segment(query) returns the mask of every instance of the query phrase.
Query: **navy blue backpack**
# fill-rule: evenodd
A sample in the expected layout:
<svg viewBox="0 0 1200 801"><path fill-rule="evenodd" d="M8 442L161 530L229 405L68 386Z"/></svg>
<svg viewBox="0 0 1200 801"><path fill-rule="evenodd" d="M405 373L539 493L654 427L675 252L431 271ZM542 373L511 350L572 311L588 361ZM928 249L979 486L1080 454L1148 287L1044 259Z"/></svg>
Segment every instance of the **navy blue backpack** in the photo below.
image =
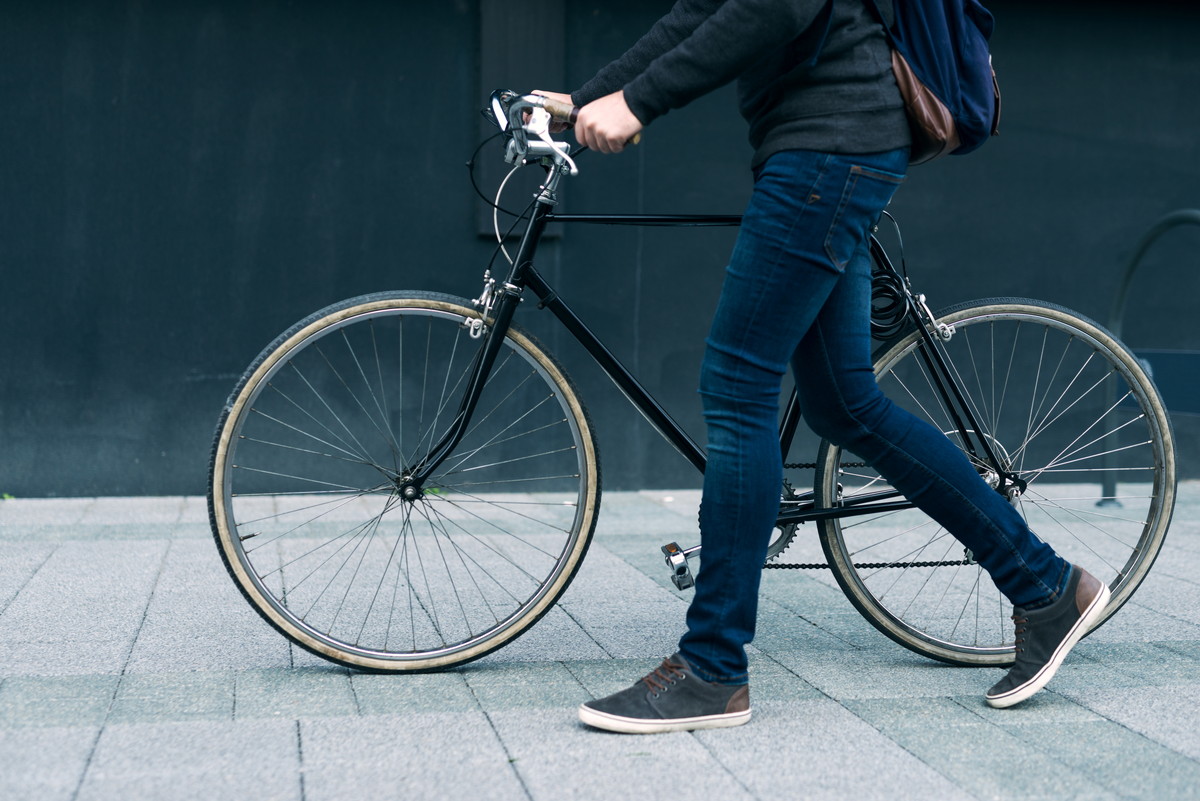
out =
<svg viewBox="0 0 1200 801"><path fill-rule="evenodd" d="M921 163L948 154L961 155L972 152L997 133L1000 113L1000 93L992 67L988 43L994 27L994 17L976 0L893 0L894 22L890 29L875 0L865 0L883 23L891 42L893 67L898 85L906 105L913 140L910 163Z"/></svg>

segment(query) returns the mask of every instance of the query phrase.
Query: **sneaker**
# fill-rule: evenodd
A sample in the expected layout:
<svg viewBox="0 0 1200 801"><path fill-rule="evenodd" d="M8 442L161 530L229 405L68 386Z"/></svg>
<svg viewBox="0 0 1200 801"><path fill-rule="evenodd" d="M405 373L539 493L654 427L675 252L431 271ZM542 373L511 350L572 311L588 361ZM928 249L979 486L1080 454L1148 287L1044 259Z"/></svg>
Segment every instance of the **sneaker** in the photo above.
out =
<svg viewBox="0 0 1200 801"><path fill-rule="evenodd" d="M697 676L683 657L677 654L664 660L662 664L632 687L603 698L583 703L579 709L579 718L585 724L605 730L626 733L656 733L737 726L748 722L751 716L748 685L725 685L706 681Z"/></svg>
<svg viewBox="0 0 1200 801"><path fill-rule="evenodd" d="M1007 675L986 693L986 702L994 708L1006 708L1026 700L1044 687L1052 678L1068 653L1102 616L1111 594L1107 586L1078 566L1073 566L1067 588L1063 596L1048 606L1032 610L1015 607L1013 617L1016 627L1016 662Z"/></svg>

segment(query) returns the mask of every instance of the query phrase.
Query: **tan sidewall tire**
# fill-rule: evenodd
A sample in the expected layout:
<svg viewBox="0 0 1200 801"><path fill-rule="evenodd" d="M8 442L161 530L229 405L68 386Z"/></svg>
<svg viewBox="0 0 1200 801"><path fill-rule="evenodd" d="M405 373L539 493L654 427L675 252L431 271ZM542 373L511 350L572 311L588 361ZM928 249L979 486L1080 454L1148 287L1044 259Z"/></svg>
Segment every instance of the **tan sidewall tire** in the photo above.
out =
<svg viewBox="0 0 1200 801"><path fill-rule="evenodd" d="M530 336L513 326L506 337L530 355L554 384L565 403L577 432L582 455L581 478L585 488L573 542L552 582L543 586L537 601L499 632L463 650L426 658L382 658L335 648L281 612L250 574L231 526L225 500L228 493L230 444L239 428L242 415L266 377L306 340L326 329L354 317L395 309L410 308L434 310L469 318L480 316L467 302L460 299L428 293L414 293L402 295L368 296L318 312L263 353L230 399L214 444L209 495L210 515L214 533L222 558L243 595L271 625L301 647L339 663L367 670L392 672L437 670L471 661L512 641L545 614L570 583L588 547L593 532L600 499L600 475L595 444L589 418L572 385L557 363Z"/></svg>

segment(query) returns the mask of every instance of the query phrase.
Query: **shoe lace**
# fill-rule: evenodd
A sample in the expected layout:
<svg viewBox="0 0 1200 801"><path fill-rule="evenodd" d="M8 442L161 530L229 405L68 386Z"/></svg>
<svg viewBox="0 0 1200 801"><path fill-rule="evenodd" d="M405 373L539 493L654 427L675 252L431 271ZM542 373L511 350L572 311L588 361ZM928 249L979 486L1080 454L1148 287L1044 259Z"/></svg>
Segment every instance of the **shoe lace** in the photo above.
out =
<svg viewBox="0 0 1200 801"><path fill-rule="evenodd" d="M652 692L658 693L667 689L668 685L674 685L676 681L684 679L686 675L678 664L671 663L668 659L664 659L662 664L646 676L642 680Z"/></svg>
<svg viewBox="0 0 1200 801"><path fill-rule="evenodd" d="M1015 626L1015 650L1018 655L1023 651L1023 642L1025 642L1025 635L1027 631L1028 619L1018 614L1012 616Z"/></svg>

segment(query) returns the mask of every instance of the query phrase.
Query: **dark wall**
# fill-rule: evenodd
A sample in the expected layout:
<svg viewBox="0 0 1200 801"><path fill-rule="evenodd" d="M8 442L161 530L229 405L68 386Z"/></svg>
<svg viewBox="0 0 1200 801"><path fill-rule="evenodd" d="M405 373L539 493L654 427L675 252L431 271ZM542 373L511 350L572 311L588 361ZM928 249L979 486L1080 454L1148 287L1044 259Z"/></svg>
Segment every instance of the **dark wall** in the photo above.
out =
<svg viewBox="0 0 1200 801"><path fill-rule="evenodd" d="M224 397L255 352L295 319L339 298L384 288L427 288L474 295L489 251L463 166L478 140L477 110L490 88L529 82L527 73L480 78L480 2L419 3L189 2L154 4L129 2L5 4L0 16L0 273L0 492L21 496L203 493L210 437ZM892 207L903 224L909 265L935 306L982 295L1037 295L1105 319L1121 272L1142 232L1169 210L1200 207L1200 13L1188 3L1090 4L1086 25L1075 2L994 2L999 22L993 48L1004 91L1003 135L973 156L916 168ZM703 432L694 388L705 334L732 236L731 232L571 228L545 249L541 269L702 442ZM748 150L728 87L653 124L642 145L616 158L585 157L565 202L574 211L739 211L749 191ZM527 324L561 349L601 429L606 485L615 489L695 485L696 478L542 316L529 310ZM1200 227L1172 232L1150 251L1133 286L1124 334L1133 347L1200 350L1195 308ZM564 5L566 55L547 80L572 88L636 38L670 3L617 0ZM1178 414L1186 474L1200 475L1200 416Z"/></svg>

